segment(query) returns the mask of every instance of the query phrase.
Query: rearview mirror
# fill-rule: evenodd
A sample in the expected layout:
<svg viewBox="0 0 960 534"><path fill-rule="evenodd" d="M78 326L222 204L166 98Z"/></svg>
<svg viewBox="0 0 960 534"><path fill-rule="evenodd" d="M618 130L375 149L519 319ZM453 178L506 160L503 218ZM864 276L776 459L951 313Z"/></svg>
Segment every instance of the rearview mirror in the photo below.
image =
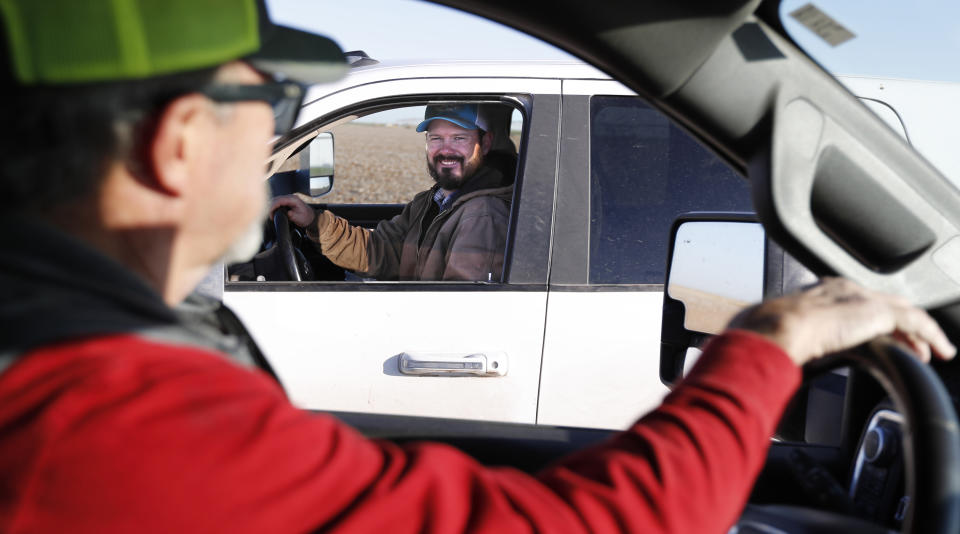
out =
<svg viewBox="0 0 960 534"><path fill-rule="evenodd" d="M677 219L671 231L671 245L668 255L666 288L664 294L661 341L660 379L670 387L685 374L699 355L700 348L710 336L720 333L735 315L745 308L766 298L780 295L816 281L817 277L766 237L763 229L752 214L691 214Z"/></svg>

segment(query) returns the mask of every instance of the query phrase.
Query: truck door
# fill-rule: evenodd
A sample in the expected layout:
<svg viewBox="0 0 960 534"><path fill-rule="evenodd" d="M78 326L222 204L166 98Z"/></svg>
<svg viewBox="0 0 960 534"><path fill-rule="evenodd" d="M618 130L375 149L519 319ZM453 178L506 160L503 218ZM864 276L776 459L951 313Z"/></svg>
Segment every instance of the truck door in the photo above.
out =
<svg viewBox="0 0 960 534"><path fill-rule="evenodd" d="M350 276L339 281L289 282L226 282L224 299L246 323L295 403L307 409L411 415L535 423L546 304L546 278L554 192L559 112L559 81L553 80L483 79L417 79L362 83L318 99L305 109L305 124L315 119L317 128L333 131L336 150L334 193L356 186L361 198L327 205L333 212L364 214L363 178L351 185L336 175L363 163L373 148L352 153L336 126L373 111L385 116L390 109L445 100L508 101L516 104L522 128L516 132L519 154L504 280L469 282L406 282L365 280ZM429 180L424 163L423 134L415 134L420 140L409 155L417 162L412 180ZM482 365L485 376L449 370L463 363ZM359 122L356 127L372 129L388 126ZM407 156L402 149L385 161L394 161ZM413 374L401 373L401 361L406 361ZM366 172L386 172L371 164ZM384 210L382 204L365 210Z"/></svg>
<svg viewBox="0 0 960 534"><path fill-rule="evenodd" d="M552 258L538 423L603 428L623 428L657 405L667 390L658 379L660 325L665 265L670 226L676 215L690 211L751 211L749 183L687 133L618 82L594 80L565 80L563 86L563 117L556 232Z"/></svg>

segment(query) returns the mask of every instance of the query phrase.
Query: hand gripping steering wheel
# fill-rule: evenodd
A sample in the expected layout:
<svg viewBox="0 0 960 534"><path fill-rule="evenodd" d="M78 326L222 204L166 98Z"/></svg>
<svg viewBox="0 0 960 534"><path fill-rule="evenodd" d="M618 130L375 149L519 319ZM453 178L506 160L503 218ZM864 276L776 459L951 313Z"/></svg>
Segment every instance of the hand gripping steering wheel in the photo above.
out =
<svg viewBox="0 0 960 534"><path fill-rule="evenodd" d="M813 363L817 370L825 370L846 365L853 365L867 372L877 380L892 399L897 410L904 418L903 446L905 462L905 489L911 500L902 528L902 533L944 534L960 532L960 430L956 413L949 394L931 367L921 362L901 346L887 339L877 339L854 351L849 351ZM749 505L732 532L776 532L789 533L830 532L847 534L851 532L890 533L888 529L859 519L830 512L795 506L759 506Z"/></svg>

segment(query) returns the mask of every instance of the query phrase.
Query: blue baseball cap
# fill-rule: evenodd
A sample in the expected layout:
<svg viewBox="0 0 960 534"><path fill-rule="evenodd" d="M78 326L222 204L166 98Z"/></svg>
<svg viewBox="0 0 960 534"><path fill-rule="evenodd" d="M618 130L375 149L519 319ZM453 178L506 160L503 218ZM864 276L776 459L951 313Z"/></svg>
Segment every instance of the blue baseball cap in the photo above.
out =
<svg viewBox="0 0 960 534"><path fill-rule="evenodd" d="M479 104L439 104L437 105L428 105L425 111L424 120L420 122L416 129L417 132L422 132L427 130L431 121L439 119L447 121L463 128L472 130L479 129L487 132L487 123L483 115Z"/></svg>

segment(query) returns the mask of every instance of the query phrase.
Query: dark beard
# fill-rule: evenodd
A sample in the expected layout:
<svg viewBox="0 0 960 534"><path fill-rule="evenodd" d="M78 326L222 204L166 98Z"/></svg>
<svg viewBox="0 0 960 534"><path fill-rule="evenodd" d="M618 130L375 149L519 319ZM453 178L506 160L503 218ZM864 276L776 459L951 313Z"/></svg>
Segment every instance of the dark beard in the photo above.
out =
<svg viewBox="0 0 960 534"><path fill-rule="evenodd" d="M440 187L445 190L454 190L460 188L470 176L465 174L461 177L454 176L450 169L445 168L438 171L437 166L437 161L441 156L438 155L432 160L427 156L427 163L428 171L431 176ZM459 161L462 169L464 167L464 159L461 157L456 157ZM451 159L450 155L445 158Z"/></svg>

